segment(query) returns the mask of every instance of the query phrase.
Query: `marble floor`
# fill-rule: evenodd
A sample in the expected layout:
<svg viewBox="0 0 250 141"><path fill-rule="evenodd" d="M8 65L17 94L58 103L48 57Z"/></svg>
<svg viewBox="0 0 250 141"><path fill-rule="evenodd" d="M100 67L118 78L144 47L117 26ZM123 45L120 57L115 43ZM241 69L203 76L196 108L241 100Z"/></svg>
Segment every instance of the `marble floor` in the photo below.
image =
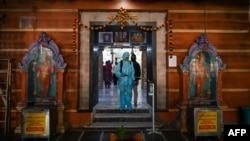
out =
<svg viewBox="0 0 250 141"><path fill-rule="evenodd" d="M99 129L95 130L77 129L69 129L64 133L53 134L46 138L47 137L42 138L38 138L34 137L30 138L22 138L20 134L13 133L13 132L7 134L3 134L0 130L0 140L3 141L110 141L110 133L114 133L117 131L115 130L109 130ZM127 130L126 135L129 136L134 135L137 133L141 133L143 137L141 141L223 141L223 134L220 139L216 136L201 136L197 138L189 134L182 133L178 130L176 130L162 129L156 132L148 131L140 129L134 129L132 130Z"/></svg>
<svg viewBox="0 0 250 141"><path fill-rule="evenodd" d="M119 90L118 85L114 86L116 85L111 84L110 88L105 88L104 85L102 89L99 89L99 100L98 105L107 105L111 106L116 107L119 105ZM138 97L137 101L138 105L137 107L141 107L146 105L147 104L146 99L147 95L146 91L146 87L142 88L141 84L141 80L138 86ZM132 100L131 102L133 106L134 100L134 94L133 92Z"/></svg>

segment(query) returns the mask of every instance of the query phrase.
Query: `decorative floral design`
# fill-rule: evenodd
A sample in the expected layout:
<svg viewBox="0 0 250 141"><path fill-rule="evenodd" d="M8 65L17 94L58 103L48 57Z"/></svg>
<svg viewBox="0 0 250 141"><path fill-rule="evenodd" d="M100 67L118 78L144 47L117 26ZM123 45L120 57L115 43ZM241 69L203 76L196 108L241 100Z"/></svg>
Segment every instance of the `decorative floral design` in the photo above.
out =
<svg viewBox="0 0 250 141"><path fill-rule="evenodd" d="M78 22L79 26L84 26L84 28L91 30L100 30L107 27L109 25L115 21L119 21L120 27L122 29L124 29L125 25L125 21L128 19L129 20L136 26L142 30L149 31L156 31L162 28L163 27L165 27L165 24L159 25L161 26L153 27L151 28L142 26L137 23L133 18L134 17L130 15L125 8L121 7L117 14L114 16L110 17L111 19L108 23L100 26L94 27L90 26L92 27L90 27L86 25L81 24L83 23Z"/></svg>

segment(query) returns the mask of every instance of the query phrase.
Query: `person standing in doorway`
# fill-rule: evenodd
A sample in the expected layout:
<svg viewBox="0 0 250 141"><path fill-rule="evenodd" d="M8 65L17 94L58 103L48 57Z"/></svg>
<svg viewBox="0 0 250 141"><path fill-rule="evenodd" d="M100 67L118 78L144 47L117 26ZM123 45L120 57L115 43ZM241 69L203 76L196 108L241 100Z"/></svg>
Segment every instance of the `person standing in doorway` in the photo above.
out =
<svg viewBox="0 0 250 141"><path fill-rule="evenodd" d="M131 61L133 62L134 72L135 70L134 74L134 78L135 77L133 89L134 93L134 106L137 107L138 92L138 86L141 75L141 69L139 64L136 60L136 55L134 54L131 55Z"/></svg>
<svg viewBox="0 0 250 141"><path fill-rule="evenodd" d="M108 73L108 77L109 81L108 84L108 88L110 88L111 82L113 77L112 68L112 62L111 64L110 60L108 60L106 65Z"/></svg>
<svg viewBox="0 0 250 141"><path fill-rule="evenodd" d="M115 72L114 74L115 68L117 64L117 62L115 62L115 66L111 67L113 68L113 80L114 86L116 89L118 79L115 74Z"/></svg>
<svg viewBox="0 0 250 141"><path fill-rule="evenodd" d="M110 61L109 60L105 62L105 66L103 66L103 79L105 83L105 88L110 88L110 86L112 78L112 67Z"/></svg>
<svg viewBox="0 0 250 141"><path fill-rule="evenodd" d="M133 83L135 78L134 77L134 71L133 64L130 60L129 62L129 56L130 56L129 52L124 52L122 57L122 61L119 62L115 68L115 73L118 78L118 83L120 91L120 105L119 109L121 112L126 109L125 108L127 105L127 110L130 112L132 112L132 104L131 106L132 95Z"/></svg>

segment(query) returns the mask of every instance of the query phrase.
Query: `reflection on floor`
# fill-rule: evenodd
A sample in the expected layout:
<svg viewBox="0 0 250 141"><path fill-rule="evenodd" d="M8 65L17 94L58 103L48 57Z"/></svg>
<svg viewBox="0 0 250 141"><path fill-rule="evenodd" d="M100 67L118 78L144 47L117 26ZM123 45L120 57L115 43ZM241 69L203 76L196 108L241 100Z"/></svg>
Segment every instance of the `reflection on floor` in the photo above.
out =
<svg viewBox="0 0 250 141"><path fill-rule="evenodd" d="M113 106L115 107L119 105L119 90L118 85L114 86L113 83L110 88L107 88L103 87L103 89L99 89L99 101L98 105L108 105ZM142 88L141 83L139 83L138 88L138 107L140 107L147 103L146 100L147 95L146 94L146 87L144 88ZM131 103L133 104L134 102L134 93L132 99Z"/></svg>

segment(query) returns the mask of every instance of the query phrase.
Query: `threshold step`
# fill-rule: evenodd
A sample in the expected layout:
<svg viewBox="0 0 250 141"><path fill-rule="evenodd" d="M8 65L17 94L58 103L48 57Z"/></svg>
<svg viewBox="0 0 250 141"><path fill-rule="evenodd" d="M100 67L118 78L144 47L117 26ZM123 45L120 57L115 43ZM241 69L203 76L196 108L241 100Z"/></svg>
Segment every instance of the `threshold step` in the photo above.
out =
<svg viewBox="0 0 250 141"><path fill-rule="evenodd" d="M151 114L145 113L97 113L92 117L97 118L150 118L151 116Z"/></svg>
<svg viewBox="0 0 250 141"><path fill-rule="evenodd" d="M95 113L121 113L119 109L97 109L96 108ZM151 113L151 110L149 109L132 109L134 110L130 113ZM122 113L128 113L128 111L126 110Z"/></svg>
<svg viewBox="0 0 250 141"><path fill-rule="evenodd" d="M152 122L95 122L90 125L83 126L83 128L117 128L123 126L127 128L149 128L153 127L153 126ZM155 127L158 128L162 127L164 125L161 123L155 123Z"/></svg>

